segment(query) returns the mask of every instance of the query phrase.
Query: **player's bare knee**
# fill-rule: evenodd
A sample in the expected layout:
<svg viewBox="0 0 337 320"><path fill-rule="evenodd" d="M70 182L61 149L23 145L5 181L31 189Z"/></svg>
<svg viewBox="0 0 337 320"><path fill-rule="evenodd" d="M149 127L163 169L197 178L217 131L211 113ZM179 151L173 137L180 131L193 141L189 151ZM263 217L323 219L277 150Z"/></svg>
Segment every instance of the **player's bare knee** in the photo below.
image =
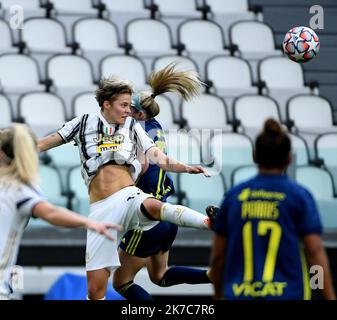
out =
<svg viewBox="0 0 337 320"><path fill-rule="evenodd" d="M162 286L162 282L164 282L162 280L165 273L166 272L159 273L161 272L158 272L154 273L150 273L149 276L151 281L155 284L159 286Z"/></svg>
<svg viewBox="0 0 337 320"><path fill-rule="evenodd" d="M94 300L103 298L105 296L106 286L107 285L102 282L93 281L89 281L88 284L88 298Z"/></svg>

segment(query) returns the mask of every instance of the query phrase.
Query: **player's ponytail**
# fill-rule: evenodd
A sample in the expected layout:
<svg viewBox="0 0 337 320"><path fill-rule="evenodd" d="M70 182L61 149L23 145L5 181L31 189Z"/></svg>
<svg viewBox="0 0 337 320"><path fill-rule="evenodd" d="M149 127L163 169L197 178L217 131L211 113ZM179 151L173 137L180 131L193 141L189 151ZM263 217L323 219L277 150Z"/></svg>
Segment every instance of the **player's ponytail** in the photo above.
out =
<svg viewBox="0 0 337 320"><path fill-rule="evenodd" d="M264 125L263 130L256 139L255 146L255 161L260 167L269 168L279 168L283 169L288 163L289 155L291 148L291 142L289 137L286 131L282 127L275 119L270 118L265 121Z"/></svg>
<svg viewBox="0 0 337 320"><path fill-rule="evenodd" d="M159 105L155 102L155 97L161 94L168 92L172 92L177 93L181 96L183 100L188 100L195 96L199 95L199 91L203 84L200 80L197 73L193 71L179 71L175 70L176 63L172 63L164 68L156 72L152 72L149 77L148 81L151 87L152 91L150 95L145 93L141 93L140 101L145 112L148 118L152 118L159 114L160 110Z"/></svg>
<svg viewBox="0 0 337 320"><path fill-rule="evenodd" d="M4 176L8 179L14 182L25 184L33 184L38 182L38 159L36 143L36 139L27 127L21 124L16 124L12 127L4 130L0 132L0 161L4 164L0 166L0 174L2 178Z"/></svg>

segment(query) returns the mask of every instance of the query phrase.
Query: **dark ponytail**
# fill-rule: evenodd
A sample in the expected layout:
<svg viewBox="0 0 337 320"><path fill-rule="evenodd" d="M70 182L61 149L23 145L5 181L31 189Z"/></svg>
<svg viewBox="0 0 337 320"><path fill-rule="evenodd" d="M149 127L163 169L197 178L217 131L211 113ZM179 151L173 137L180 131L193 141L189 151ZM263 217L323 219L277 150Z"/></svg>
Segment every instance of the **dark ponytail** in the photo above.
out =
<svg viewBox="0 0 337 320"><path fill-rule="evenodd" d="M283 169L288 163L288 157L291 150L291 142L289 137L286 131L282 127L275 119L269 118L265 122L263 130L256 139L255 146L255 161L260 167L269 168L278 168Z"/></svg>

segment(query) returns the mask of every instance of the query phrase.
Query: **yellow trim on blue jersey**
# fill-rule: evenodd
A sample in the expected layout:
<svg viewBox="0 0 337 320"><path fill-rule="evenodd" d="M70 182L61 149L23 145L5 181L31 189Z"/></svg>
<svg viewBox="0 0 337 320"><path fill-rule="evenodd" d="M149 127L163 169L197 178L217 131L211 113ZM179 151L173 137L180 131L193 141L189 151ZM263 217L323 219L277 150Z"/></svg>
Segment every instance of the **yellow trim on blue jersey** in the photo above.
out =
<svg viewBox="0 0 337 320"><path fill-rule="evenodd" d="M156 197L158 199L160 199L162 196L160 192L161 192L161 187L163 175L163 170L164 169L160 168L158 180L157 186Z"/></svg>
<svg viewBox="0 0 337 320"><path fill-rule="evenodd" d="M142 237L143 230L137 230L139 231L139 235L135 243L133 250L131 254L134 255L137 248Z"/></svg>
<svg viewBox="0 0 337 320"><path fill-rule="evenodd" d="M307 262L305 256L302 246L299 247L301 260L302 268L303 287L303 300L311 300L311 296L312 292L311 292L309 275L307 266Z"/></svg>
<svg viewBox="0 0 337 320"><path fill-rule="evenodd" d="M138 234L136 228L134 231L133 229L133 234L129 242L129 243L126 248L125 252L129 254L131 254L130 251L131 253L131 248Z"/></svg>
<svg viewBox="0 0 337 320"><path fill-rule="evenodd" d="M135 230L133 230L133 234L125 250L126 253L128 253L128 250L130 246L135 235Z"/></svg>
<svg viewBox="0 0 337 320"><path fill-rule="evenodd" d="M127 253L131 255L134 255L136 249L138 245L142 235L143 231L138 229L134 230L133 231L133 235L125 251Z"/></svg>

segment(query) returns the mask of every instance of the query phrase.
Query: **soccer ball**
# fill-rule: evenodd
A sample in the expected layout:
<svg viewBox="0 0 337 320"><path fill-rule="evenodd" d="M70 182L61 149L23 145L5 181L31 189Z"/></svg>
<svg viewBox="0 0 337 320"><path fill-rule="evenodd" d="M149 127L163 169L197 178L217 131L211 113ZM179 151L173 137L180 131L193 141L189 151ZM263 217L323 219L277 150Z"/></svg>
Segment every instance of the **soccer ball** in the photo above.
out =
<svg viewBox="0 0 337 320"><path fill-rule="evenodd" d="M315 32L311 29L303 26L293 28L286 33L283 43L283 49L288 58L296 62L304 63L314 58L318 53L320 46L319 38Z"/></svg>

